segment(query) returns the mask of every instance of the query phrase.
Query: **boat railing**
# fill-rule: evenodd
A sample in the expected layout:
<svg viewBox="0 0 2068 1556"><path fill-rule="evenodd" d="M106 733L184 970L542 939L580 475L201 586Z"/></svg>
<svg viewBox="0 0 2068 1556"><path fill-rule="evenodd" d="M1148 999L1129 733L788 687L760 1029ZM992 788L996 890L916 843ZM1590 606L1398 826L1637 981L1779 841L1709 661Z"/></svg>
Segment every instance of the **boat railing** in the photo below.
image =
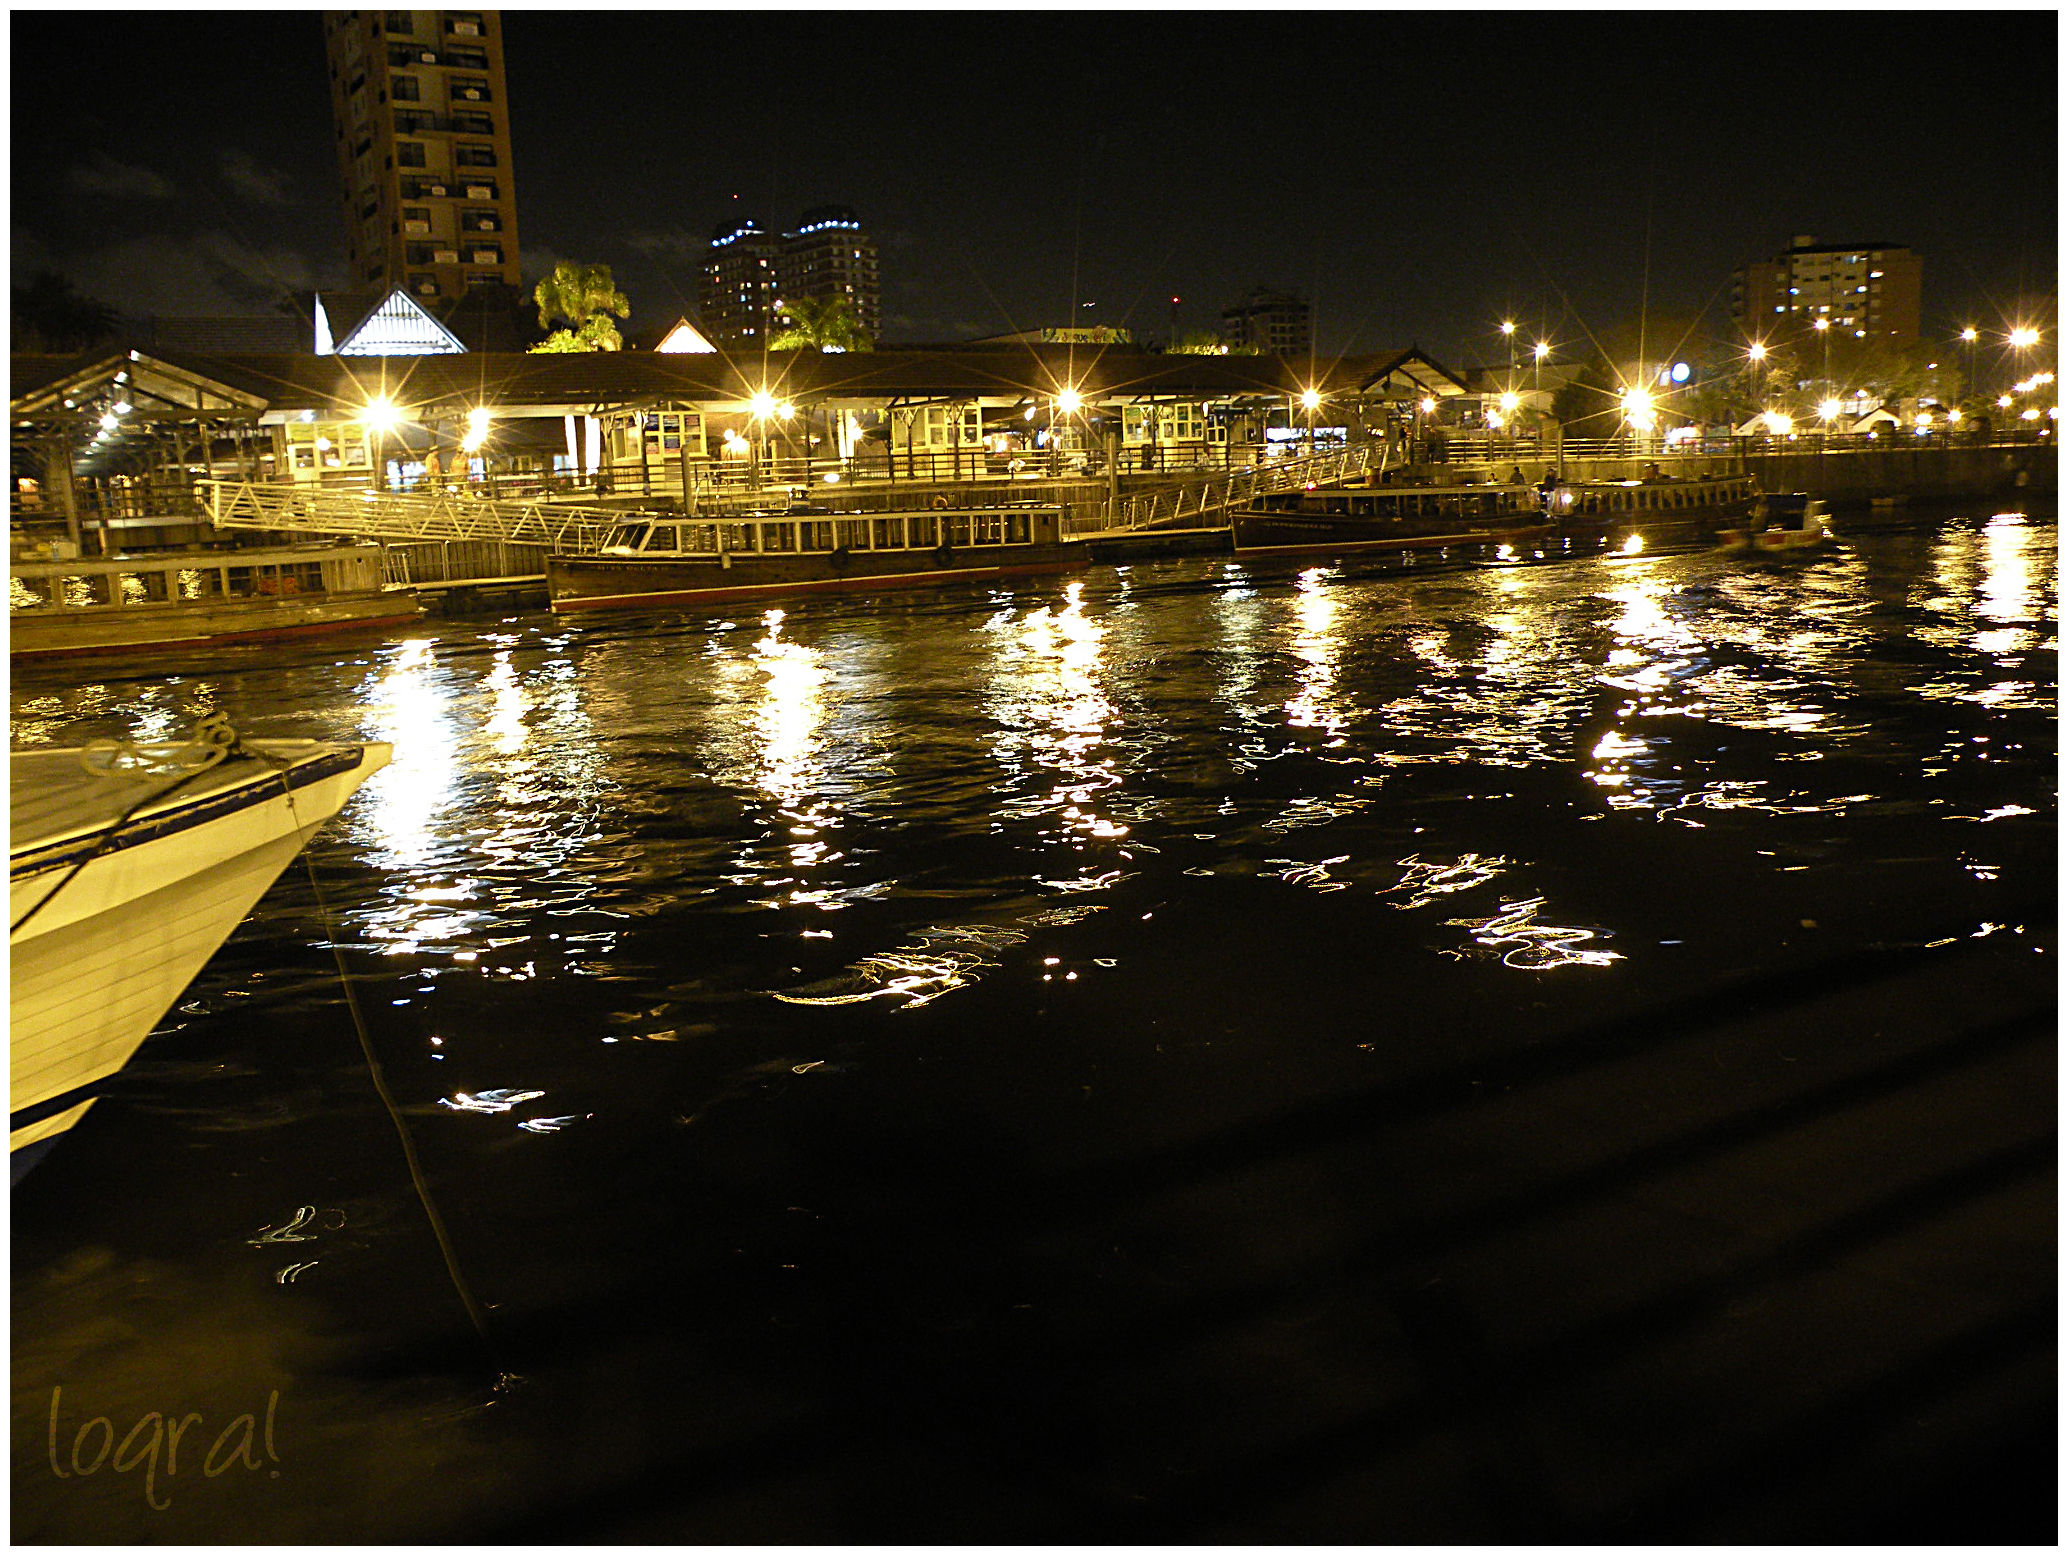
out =
<svg viewBox="0 0 2068 1556"><path fill-rule="evenodd" d="M216 600L259 599L381 590L385 581L383 555L378 546L346 545L170 553L139 557L16 561L10 567L10 613L34 610L93 611L156 605L200 604Z"/></svg>

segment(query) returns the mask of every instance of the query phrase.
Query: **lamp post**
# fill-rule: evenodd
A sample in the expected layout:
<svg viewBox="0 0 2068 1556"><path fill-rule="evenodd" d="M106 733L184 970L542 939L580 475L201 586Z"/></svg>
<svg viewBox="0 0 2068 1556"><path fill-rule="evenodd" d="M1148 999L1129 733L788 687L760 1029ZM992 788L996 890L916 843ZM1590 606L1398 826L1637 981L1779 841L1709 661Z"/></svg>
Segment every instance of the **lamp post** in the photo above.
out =
<svg viewBox="0 0 2068 1556"><path fill-rule="evenodd" d="M1813 322L1813 326L1821 336L1823 343L1823 381L1827 394L1832 386L1830 380L1830 328L1828 318L1820 317Z"/></svg>
<svg viewBox="0 0 2068 1556"><path fill-rule="evenodd" d="M1976 358L1979 335L1979 330L1972 325L1961 330L1960 338L1967 348L1968 373L1967 392L1971 395L1980 393L1976 380Z"/></svg>
<svg viewBox="0 0 2068 1556"><path fill-rule="evenodd" d="M1512 387L1515 364L1514 352L1516 325L1513 320L1504 320L1499 328L1505 339L1508 355L1507 366L1509 378L1508 387Z"/></svg>
<svg viewBox="0 0 2068 1556"><path fill-rule="evenodd" d="M1300 395L1300 404L1306 413L1307 429L1307 456L1311 459L1315 451L1315 426L1314 421L1315 413L1321 402L1321 397L1315 389L1309 387Z"/></svg>
<svg viewBox="0 0 2068 1556"><path fill-rule="evenodd" d="M361 420L368 434L373 490L385 490L384 435L396 427L401 417L392 400L383 395L370 400L362 412Z"/></svg>
<svg viewBox="0 0 2068 1556"><path fill-rule="evenodd" d="M1541 394L1541 368L1551 349L1547 342L1537 341L1533 348L1533 393Z"/></svg>

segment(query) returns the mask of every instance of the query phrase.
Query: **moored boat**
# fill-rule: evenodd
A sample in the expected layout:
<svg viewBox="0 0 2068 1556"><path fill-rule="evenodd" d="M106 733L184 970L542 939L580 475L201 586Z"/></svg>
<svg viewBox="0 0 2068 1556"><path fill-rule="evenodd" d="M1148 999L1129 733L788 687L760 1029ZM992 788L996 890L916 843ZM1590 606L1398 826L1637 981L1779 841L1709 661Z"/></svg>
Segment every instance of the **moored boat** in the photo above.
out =
<svg viewBox="0 0 2068 1556"><path fill-rule="evenodd" d="M1564 539L1604 539L1612 533L1658 526L1712 527L1749 508L1758 492L1747 476L1707 476L1694 479L1567 483L1549 479L1543 485L1390 486L1268 494L1230 516L1238 556L1490 545L1520 546Z"/></svg>
<svg viewBox="0 0 2068 1556"><path fill-rule="evenodd" d="M33 749L13 752L11 780L11 1160L14 1179L83 1116L110 1077L124 1066L191 980L309 839L390 756L387 744L335 745L303 740L238 741L226 726L188 745Z"/></svg>
<svg viewBox="0 0 2068 1556"><path fill-rule="evenodd" d="M1525 543L1548 536L1552 529L1537 492L1528 486L1406 486L1267 493L1230 515L1234 549L1238 556L1263 557L1323 552Z"/></svg>
<svg viewBox="0 0 2068 1556"><path fill-rule="evenodd" d="M1722 550L1735 553L1792 554L1818 549L1834 541L1829 525L1829 510L1824 500L1805 492L1767 494L1758 500L1744 526L1722 530L1719 536Z"/></svg>
<svg viewBox="0 0 2068 1556"><path fill-rule="evenodd" d="M664 520L646 517L614 527L595 554L550 554L546 563L550 604L553 611L698 607L816 592L863 591L989 581L1073 570L1089 564L1089 546L1063 539L1060 507L1017 506L879 513L756 513Z"/></svg>
<svg viewBox="0 0 2068 1556"><path fill-rule="evenodd" d="M407 623L420 613L414 591L384 587L383 550L375 545L345 544L159 553L138 556L14 561L11 565L10 655L23 658L216 646Z"/></svg>

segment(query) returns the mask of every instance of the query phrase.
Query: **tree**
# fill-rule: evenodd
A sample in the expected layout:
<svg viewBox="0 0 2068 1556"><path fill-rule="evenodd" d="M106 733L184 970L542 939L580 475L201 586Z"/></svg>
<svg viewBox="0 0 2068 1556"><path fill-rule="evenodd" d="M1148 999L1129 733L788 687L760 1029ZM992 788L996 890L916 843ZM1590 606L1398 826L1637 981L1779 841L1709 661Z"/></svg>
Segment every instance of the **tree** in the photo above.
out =
<svg viewBox="0 0 2068 1556"><path fill-rule="evenodd" d="M16 287L12 294L12 349L27 351L68 352L81 350L116 333L118 322L116 311L109 305L78 293L68 279L47 270L36 274L25 287Z"/></svg>
<svg viewBox="0 0 2068 1556"><path fill-rule="evenodd" d="M1261 347L1251 344L1230 344L1221 336L1211 331L1199 331L1178 337L1167 350L1172 354L1224 355L1262 355Z"/></svg>
<svg viewBox="0 0 2068 1556"><path fill-rule="evenodd" d="M853 300L845 296L831 296L817 299L806 298L787 305L793 323L770 339L770 350L817 350L823 352L866 352L873 349L873 342L861 325Z"/></svg>
<svg viewBox="0 0 2068 1556"><path fill-rule="evenodd" d="M1599 360L1590 363L1554 393L1550 412L1566 435L1583 438L1606 438L1614 435L1620 424L1620 392L1607 365Z"/></svg>
<svg viewBox="0 0 2068 1556"><path fill-rule="evenodd" d="M548 329L557 318L572 327L555 330L540 344L530 349L536 352L579 352L622 349L622 340L612 318L627 318L631 310L628 299L615 286L610 267L562 261L534 290L540 327Z"/></svg>

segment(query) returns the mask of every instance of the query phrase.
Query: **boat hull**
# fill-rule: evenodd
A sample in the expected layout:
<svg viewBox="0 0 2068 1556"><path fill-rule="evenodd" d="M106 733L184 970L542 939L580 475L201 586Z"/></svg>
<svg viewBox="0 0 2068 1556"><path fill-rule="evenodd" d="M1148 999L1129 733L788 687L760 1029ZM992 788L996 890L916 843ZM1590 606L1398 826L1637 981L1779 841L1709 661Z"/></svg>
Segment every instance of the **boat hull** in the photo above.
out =
<svg viewBox="0 0 2068 1556"><path fill-rule="evenodd" d="M1260 559L1328 553L1438 549L1460 546L1533 544L1554 533L1554 526L1544 523L1477 528L1455 528L1422 532L1384 521L1302 520L1279 514L1237 516L1234 525L1234 551L1237 556Z"/></svg>
<svg viewBox="0 0 2068 1556"><path fill-rule="evenodd" d="M389 758L387 745L329 748L284 742L255 744L294 759L285 776L270 769L235 784L200 790L191 801L146 807L109 839L107 827L73 830L14 850L10 887L11 977L10 1147L15 1178L55 1138L83 1118L104 1083L122 1069L190 982L318 828Z"/></svg>
<svg viewBox="0 0 2068 1556"><path fill-rule="evenodd" d="M414 594L386 591L367 595L127 607L95 612L53 612L47 616L18 611L11 616L9 652L15 660L91 654L111 654L275 641L345 630L389 627L415 621L421 610Z"/></svg>
<svg viewBox="0 0 2068 1556"><path fill-rule="evenodd" d="M842 559L823 554L736 557L729 567L715 560L548 556L547 575L551 608L557 612L618 609L643 610L719 606L802 595L908 589L991 582L1074 571L1090 565L1089 545L1067 543L958 547L944 557L942 551L855 552Z"/></svg>

